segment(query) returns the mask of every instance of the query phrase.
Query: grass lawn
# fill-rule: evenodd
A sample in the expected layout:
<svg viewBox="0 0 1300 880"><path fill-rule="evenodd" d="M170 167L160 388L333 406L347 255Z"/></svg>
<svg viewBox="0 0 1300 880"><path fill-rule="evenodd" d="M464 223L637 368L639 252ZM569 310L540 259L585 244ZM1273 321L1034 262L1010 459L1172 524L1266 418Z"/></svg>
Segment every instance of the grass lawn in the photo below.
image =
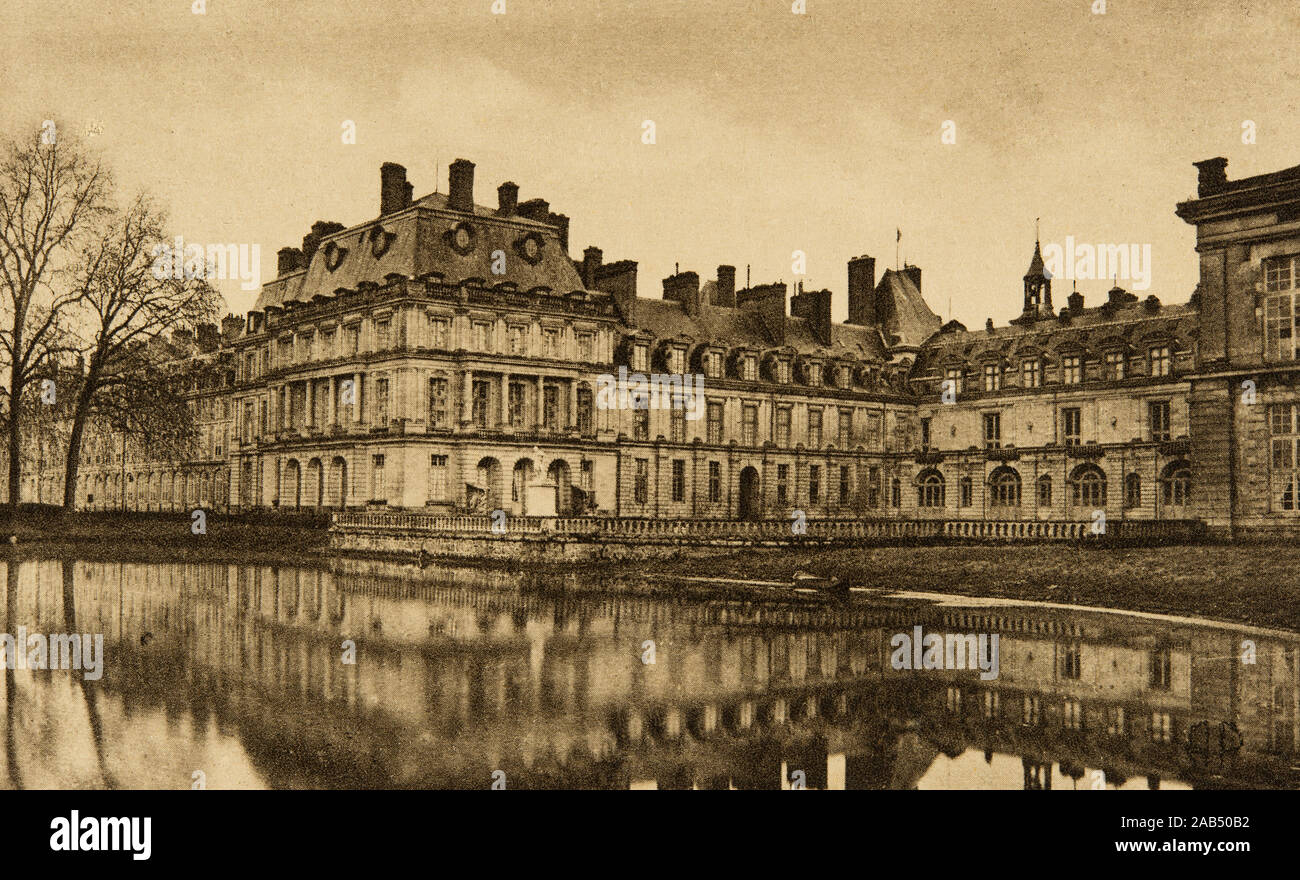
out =
<svg viewBox="0 0 1300 880"><path fill-rule="evenodd" d="M853 585L1101 606L1220 619L1300 631L1300 548L1283 545L1197 545L1151 548L1103 549L1060 545L890 547L831 550L755 550L707 560L687 560L648 565L653 570L685 575L784 580L798 571L849 578Z"/></svg>

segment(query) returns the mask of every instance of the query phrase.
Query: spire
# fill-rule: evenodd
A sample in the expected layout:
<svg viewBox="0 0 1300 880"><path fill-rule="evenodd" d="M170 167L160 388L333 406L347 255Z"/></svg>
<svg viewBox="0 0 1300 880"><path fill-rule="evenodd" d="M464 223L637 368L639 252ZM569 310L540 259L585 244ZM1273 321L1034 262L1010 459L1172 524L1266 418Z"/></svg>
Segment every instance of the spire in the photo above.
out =
<svg viewBox="0 0 1300 880"><path fill-rule="evenodd" d="M1036 240L1034 253L1028 270L1024 278L1027 282L1032 279L1045 280L1050 278L1046 270L1045 264L1042 258L1040 242Z"/></svg>
<svg viewBox="0 0 1300 880"><path fill-rule="evenodd" d="M1022 314L1018 320L1024 323L1031 323L1041 318L1050 317L1053 311L1051 300L1051 274L1047 271L1041 252L1041 244L1036 235L1035 248L1028 270L1023 278L1024 286L1024 306Z"/></svg>

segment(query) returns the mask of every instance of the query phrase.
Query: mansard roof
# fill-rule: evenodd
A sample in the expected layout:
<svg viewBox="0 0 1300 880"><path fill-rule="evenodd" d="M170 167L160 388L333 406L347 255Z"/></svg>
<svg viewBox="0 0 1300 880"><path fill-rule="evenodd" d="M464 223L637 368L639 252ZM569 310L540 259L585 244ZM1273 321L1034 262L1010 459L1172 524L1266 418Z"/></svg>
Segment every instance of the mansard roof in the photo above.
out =
<svg viewBox="0 0 1300 880"><path fill-rule="evenodd" d="M1120 344L1139 350L1146 342L1164 338L1187 346L1195 339L1200 314L1192 304L1166 306L1147 301L1136 301L1071 311L1067 324L1057 317L983 330L969 331L952 321L928 341L919 354L912 373L914 377L936 375L947 365L1013 357L1019 353L1048 355L1073 350L1098 351Z"/></svg>
<svg viewBox="0 0 1300 880"><path fill-rule="evenodd" d="M907 269L899 270L886 269L875 291L877 316L891 345L918 347L940 329L942 321L929 307Z"/></svg>
<svg viewBox="0 0 1300 880"><path fill-rule="evenodd" d="M560 294L583 289L583 283L562 244L559 232L554 226L516 214L502 216L494 209L476 204L472 213L449 209L447 195L439 193L420 198L408 208L323 237L305 270L297 270L264 285L255 308L259 310L296 300L306 302L319 295L332 296L338 288L355 289L364 281L382 285L390 274L414 277L436 274L450 284L474 277L496 283L513 283L521 292L544 286ZM472 236L468 248L457 247L453 235L463 224ZM505 253L505 274L494 274L494 252ZM531 237L540 245L536 259L524 251L525 240Z"/></svg>
<svg viewBox="0 0 1300 880"><path fill-rule="evenodd" d="M705 301L696 316L688 315L680 302L641 297L637 300L635 329L647 332L659 339L680 338L689 340L691 344L714 343L729 348L746 346L758 349L789 348L797 354L879 361L888 359L880 333L873 328L848 324L831 324L831 346L824 346L816 339L805 318L785 316L785 341L774 346L757 312L749 308L717 306Z"/></svg>

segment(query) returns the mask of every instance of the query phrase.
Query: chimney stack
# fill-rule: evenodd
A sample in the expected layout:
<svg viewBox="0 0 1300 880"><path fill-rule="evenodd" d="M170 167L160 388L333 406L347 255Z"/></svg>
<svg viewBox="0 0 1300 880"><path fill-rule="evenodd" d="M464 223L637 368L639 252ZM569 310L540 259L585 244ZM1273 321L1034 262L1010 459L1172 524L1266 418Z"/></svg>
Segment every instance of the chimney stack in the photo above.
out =
<svg viewBox="0 0 1300 880"><path fill-rule="evenodd" d="M686 314L692 317L698 316L700 312L700 285L698 273L688 271L676 274L663 279L663 300L675 300L681 303Z"/></svg>
<svg viewBox="0 0 1300 880"><path fill-rule="evenodd" d="M309 265L312 258L323 238L336 232L341 231L345 228L341 223L329 221L316 221L312 226L308 235L304 236L302 244L303 266Z"/></svg>
<svg viewBox="0 0 1300 880"><path fill-rule="evenodd" d="M277 276L285 276L303 267L303 253L299 248L286 247L280 249L277 253Z"/></svg>
<svg viewBox="0 0 1300 880"><path fill-rule="evenodd" d="M848 287L849 309L847 323L869 326L877 323L875 304L875 258L864 255L848 260Z"/></svg>
<svg viewBox="0 0 1300 880"><path fill-rule="evenodd" d="M819 343L825 346L831 345L831 313L832 295L829 290L805 291L801 288L790 298L790 311L792 316L805 319L810 330Z"/></svg>
<svg viewBox="0 0 1300 880"><path fill-rule="evenodd" d="M1067 299L1067 306L1070 313L1076 316L1082 313L1084 309L1084 297L1076 289Z"/></svg>
<svg viewBox="0 0 1300 880"><path fill-rule="evenodd" d="M717 277L714 294L713 305L718 306L732 308L736 307L736 294L735 289L736 267L728 265L720 265L717 269Z"/></svg>
<svg viewBox="0 0 1300 880"><path fill-rule="evenodd" d="M381 199L380 212L381 216L393 213L410 206L411 188L406 179L406 170L404 166L390 162L386 162L381 165Z"/></svg>
<svg viewBox="0 0 1300 880"><path fill-rule="evenodd" d="M603 254L601 249L593 245L584 249L581 267L581 275L585 288L592 290L596 289L596 275L602 264Z"/></svg>
<svg viewBox="0 0 1300 880"><path fill-rule="evenodd" d="M1198 170L1198 197L1203 198L1213 194L1223 188L1227 182L1226 172L1227 158L1217 157L1193 163Z"/></svg>
<svg viewBox="0 0 1300 880"><path fill-rule="evenodd" d="M517 184L508 181L501 184L498 188L498 203L499 201L498 214L504 216L509 216L515 214L517 206L519 188Z"/></svg>
<svg viewBox="0 0 1300 880"><path fill-rule="evenodd" d="M448 205L450 209L468 213L473 213L474 162L459 158L450 165L449 172L449 186Z"/></svg>

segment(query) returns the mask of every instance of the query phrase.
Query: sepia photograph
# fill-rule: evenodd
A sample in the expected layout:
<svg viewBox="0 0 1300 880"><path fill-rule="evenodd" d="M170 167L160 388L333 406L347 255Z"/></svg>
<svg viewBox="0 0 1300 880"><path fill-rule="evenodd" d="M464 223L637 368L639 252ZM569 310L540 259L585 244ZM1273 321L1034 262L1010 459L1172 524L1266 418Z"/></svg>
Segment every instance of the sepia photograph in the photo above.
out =
<svg viewBox="0 0 1300 880"><path fill-rule="evenodd" d="M1300 6L1286 0L456 0L5 0L0 45L0 666L0 788L43 792L32 852L144 862L230 809L161 790L501 791L654 790L874 790L870 809L903 813L901 791L1078 791L1060 809L1095 818L1088 851L1238 856L1252 851L1262 811L1234 795L1300 787ZM334 793L292 811L316 835L335 807ZM1048 834L1050 815L1012 795L1015 821ZM1099 792L1212 791L1180 800Z"/></svg>

